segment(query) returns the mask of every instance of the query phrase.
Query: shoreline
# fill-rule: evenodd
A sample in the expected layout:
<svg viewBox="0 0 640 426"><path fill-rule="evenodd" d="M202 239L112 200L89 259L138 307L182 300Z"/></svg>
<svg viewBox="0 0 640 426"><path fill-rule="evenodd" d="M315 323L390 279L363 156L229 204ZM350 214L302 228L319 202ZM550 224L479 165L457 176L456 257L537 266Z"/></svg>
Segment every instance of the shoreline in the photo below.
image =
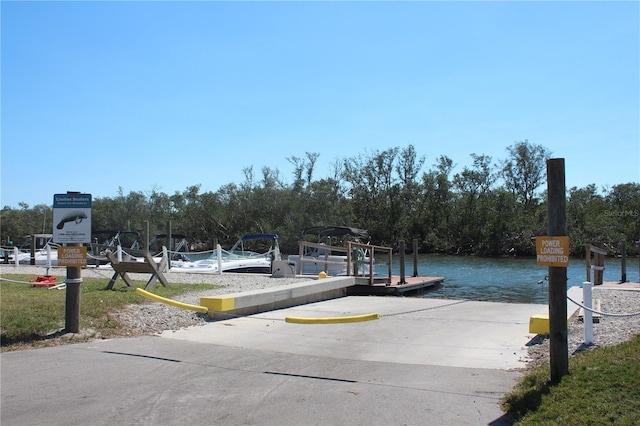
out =
<svg viewBox="0 0 640 426"><path fill-rule="evenodd" d="M164 331L176 330L205 324L211 321L207 316L160 303L150 301L128 306L124 309L113 314L114 318L124 324L127 329L126 336L134 336L160 333ZM274 278L267 274L254 274L228 273L220 274L173 273L169 272L165 274L170 283L205 283L219 285L220 288L197 292L189 292L176 297L176 301L198 305L201 297L227 294L291 284L314 279L316 277ZM616 316L602 315L593 327L593 345L584 346L584 325L576 313L571 317L568 328L568 342L569 352L572 356L583 350L615 345L629 340L640 333L640 315L630 316ZM601 300L601 311L608 314L627 314L640 312L640 283L628 283L606 282L593 288L593 297ZM528 365L533 366L542 364L549 361L549 336L536 335L527 344L529 356ZM11 265L0 265L0 276L18 274L39 276L46 274L46 267L21 265L17 269ZM91 267L82 269L82 277L110 279L114 272L108 265L97 268ZM66 267L56 267L49 270L51 276L66 276ZM148 274L131 274L133 280L148 280Z"/></svg>

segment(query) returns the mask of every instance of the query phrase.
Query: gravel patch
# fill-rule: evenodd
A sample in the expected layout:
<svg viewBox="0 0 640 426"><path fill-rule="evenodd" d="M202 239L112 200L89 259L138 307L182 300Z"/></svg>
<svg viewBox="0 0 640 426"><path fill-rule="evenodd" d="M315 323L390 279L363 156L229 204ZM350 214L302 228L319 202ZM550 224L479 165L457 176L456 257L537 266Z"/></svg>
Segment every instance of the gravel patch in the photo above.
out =
<svg viewBox="0 0 640 426"><path fill-rule="evenodd" d="M149 304L142 304L130 305L124 310L118 312L113 316L121 323L125 324L131 335L151 334L169 330L178 330L184 328L206 324L210 320L206 314L202 314L160 303L153 302ZM269 275L253 274L238 274L226 273L221 275L173 273L166 274L169 283L208 283L222 286L221 288L197 292L186 293L173 298L173 300L199 306L201 297L230 294L247 291L294 284L310 280L312 278L273 278Z"/></svg>
<svg viewBox="0 0 640 426"><path fill-rule="evenodd" d="M568 330L568 351L571 356L582 351L601 347L612 346L629 340L640 333L640 315L620 317L604 315L599 317L599 322L593 324L593 344L588 346L584 345L584 324L576 312L570 319ZM640 313L640 290L624 290L594 287L593 292L593 298L601 301L600 310L604 313L622 314L627 313ZM539 335L531 341L528 347L529 365L534 366L549 363L549 337Z"/></svg>
<svg viewBox="0 0 640 426"><path fill-rule="evenodd" d="M123 324L126 336L136 336L160 333L167 330L176 330L205 324L210 320L206 314L202 314L161 303L150 301L146 303L129 305L125 309L111 314L112 318ZM173 300L199 306L201 297L229 294L278 286L288 285L312 280L312 277L281 278L273 278L269 275L229 273L222 274L178 273L169 271L165 275L169 283L195 284L206 283L223 286L221 288L197 292L190 292L174 297ZM42 275L46 274L46 268L39 266L26 266L22 265L18 267L2 265L0 269L0 274L15 274ZM82 277L110 279L114 273L113 269L107 266L91 267L82 270ZM66 276L66 268L50 268L49 275L56 276ZM150 274L129 274L132 279L144 281L149 280ZM124 285L121 280L117 285ZM156 282L156 286L162 285Z"/></svg>

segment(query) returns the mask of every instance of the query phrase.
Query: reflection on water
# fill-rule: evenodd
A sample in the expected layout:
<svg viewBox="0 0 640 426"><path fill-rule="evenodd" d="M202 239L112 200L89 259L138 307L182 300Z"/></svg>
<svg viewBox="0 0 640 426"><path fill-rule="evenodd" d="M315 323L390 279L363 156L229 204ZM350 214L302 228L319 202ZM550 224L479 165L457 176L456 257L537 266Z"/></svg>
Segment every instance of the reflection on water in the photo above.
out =
<svg viewBox="0 0 640 426"><path fill-rule="evenodd" d="M548 303L548 282L545 278L549 268L542 266L537 266L534 258L521 259L505 258L487 258L454 256L420 255L418 263L418 276L441 276L446 278L441 286L425 292L420 296L434 298L463 299L518 303ZM568 287L581 285L586 279L586 259L571 259L567 269ZM605 262L604 281L619 281L621 277L620 259L607 258ZM638 258L627 259L627 281L638 282ZM413 275L413 258L407 255L405 270L407 276ZM394 256L392 269L394 275L399 275L399 256Z"/></svg>

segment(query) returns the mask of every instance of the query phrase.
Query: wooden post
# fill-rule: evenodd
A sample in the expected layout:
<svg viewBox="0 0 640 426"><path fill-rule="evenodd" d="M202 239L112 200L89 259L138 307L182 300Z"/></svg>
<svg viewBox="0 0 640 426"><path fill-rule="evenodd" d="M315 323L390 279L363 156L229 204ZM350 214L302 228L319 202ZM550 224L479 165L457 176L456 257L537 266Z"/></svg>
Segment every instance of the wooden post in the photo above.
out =
<svg viewBox="0 0 640 426"><path fill-rule="evenodd" d="M399 284L406 284L405 262L405 257L406 245L404 240L399 241L400 266L400 280Z"/></svg>
<svg viewBox="0 0 640 426"><path fill-rule="evenodd" d="M149 253L149 242L150 236L149 225L149 221L144 221L144 228L145 226L144 234L145 232L144 239L145 239L144 244L144 251L145 253Z"/></svg>
<svg viewBox="0 0 640 426"><path fill-rule="evenodd" d="M83 281L81 274L81 267L74 267L66 266L66 277L65 282L66 286L65 305L65 331L68 333L79 333L80 329L80 288ZM80 192L74 191L67 191L67 194L80 194ZM72 243L68 246L83 246L79 243Z"/></svg>
<svg viewBox="0 0 640 426"><path fill-rule="evenodd" d="M31 252L31 253L29 257L29 265L35 265L36 263L36 237L35 235L31 235L31 247L29 251Z"/></svg>
<svg viewBox="0 0 640 426"><path fill-rule="evenodd" d="M417 239L413 239L413 252L414 256L413 258L414 262L414 266L413 277L418 277L418 241Z"/></svg>
<svg viewBox="0 0 640 426"><path fill-rule="evenodd" d="M175 247L173 246L172 229L172 225L170 219L167 225L168 245L168 246L167 263L168 269L172 268L171 267L171 259L173 254L172 253Z"/></svg>
<svg viewBox="0 0 640 426"><path fill-rule="evenodd" d="M621 262L621 283L623 283L627 282L626 265L626 255L627 257L626 248L626 241L622 241L621 246L622 255Z"/></svg>
<svg viewBox="0 0 640 426"><path fill-rule="evenodd" d="M591 282L591 246L592 245L588 244L584 247L586 247L586 282Z"/></svg>
<svg viewBox="0 0 640 426"><path fill-rule="evenodd" d="M550 337L550 371L552 384L558 384L564 375L568 375L568 339L567 316L567 268L548 266L549 286L549 315ZM548 209L548 230L549 236L567 236L565 173L565 164L563 158L547 159Z"/></svg>
<svg viewBox="0 0 640 426"><path fill-rule="evenodd" d="M638 251L638 256L639 260L638 265L638 281L640 284L640 241L639 239L636 243Z"/></svg>
<svg viewBox="0 0 640 426"><path fill-rule="evenodd" d="M65 331L68 333L79 333L80 329L80 288L83 281L81 274L81 267L73 267L67 266L66 271L66 277L65 282L66 286L65 311ZM82 246L82 244L67 244L70 246Z"/></svg>

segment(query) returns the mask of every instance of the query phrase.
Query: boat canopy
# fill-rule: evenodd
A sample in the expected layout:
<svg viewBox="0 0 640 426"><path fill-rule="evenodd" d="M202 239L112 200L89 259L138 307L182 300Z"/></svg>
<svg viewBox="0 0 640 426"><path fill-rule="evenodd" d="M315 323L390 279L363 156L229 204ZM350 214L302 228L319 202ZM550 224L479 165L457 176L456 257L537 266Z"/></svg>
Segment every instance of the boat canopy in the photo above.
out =
<svg viewBox="0 0 640 426"><path fill-rule="evenodd" d="M271 239L276 240L280 237L276 234L246 234L241 237L241 240L245 241L248 240L265 238L266 239Z"/></svg>
<svg viewBox="0 0 640 426"><path fill-rule="evenodd" d="M262 233L258 234L246 234L240 237L232 247L229 252L233 252L237 251L238 247L241 247L241 251L245 251L244 244L245 241L254 240L260 240L258 239L267 240L265 239L271 240L272 247L278 247L278 241L279 237L277 234Z"/></svg>
<svg viewBox="0 0 640 426"><path fill-rule="evenodd" d="M303 231L303 235L316 235L320 238L325 237L333 237L348 236L346 235L357 237L357 238L368 239L369 235L367 231L362 229L352 227L340 226L319 226L315 227L308 228Z"/></svg>

